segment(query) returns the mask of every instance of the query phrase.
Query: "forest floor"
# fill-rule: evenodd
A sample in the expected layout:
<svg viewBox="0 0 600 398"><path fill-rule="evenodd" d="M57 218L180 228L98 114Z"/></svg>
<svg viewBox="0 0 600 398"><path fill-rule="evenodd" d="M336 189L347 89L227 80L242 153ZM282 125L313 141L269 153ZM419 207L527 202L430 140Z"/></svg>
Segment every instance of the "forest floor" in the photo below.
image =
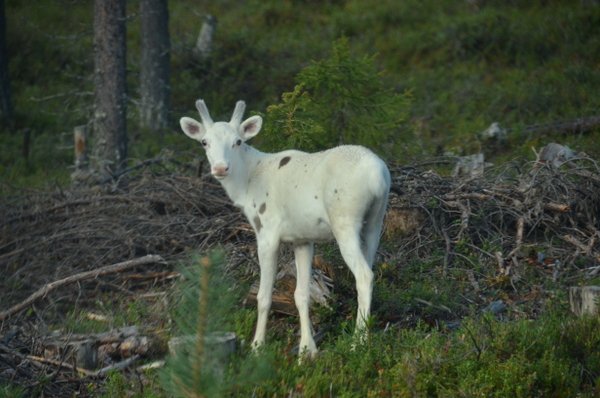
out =
<svg viewBox="0 0 600 398"><path fill-rule="evenodd" d="M0 205L0 257L2 304L0 311L0 376L5 396L13 394L53 396L96 396L134 389L133 396L160 396L164 394L153 374L167 353L167 341L178 333L173 311L181 264L192 264L192 253L206 253L220 246L225 252L224 272L230 276L237 294L233 310L238 318L233 327L239 343L250 340L253 322L252 285L259 273L252 227L229 202L221 188L198 166L182 164L165 155L131 168L113 183L91 187L82 185L38 191L8 190ZM600 166L590 157L577 157L558 163L541 161L504 164L461 175L457 168L452 178L437 170L455 165L456 158L436 158L409 166L392 166L393 186L378 258L371 328L377 336L392 329L402 334L411 331L458 333L473 320L488 316L501 323L534 320L557 311L569 320L565 311L569 286L597 284L600 279ZM312 311L315 329L332 356L339 332L347 329L356 305L352 279L333 244L320 246L314 263L317 307ZM298 326L293 303L293 277L291 253L283 249L280 262L284 264L276 287L272 335L287 344L274 349L285 357L293 355ZM281 380L253 390L252 394L323 395L323 387L317 383L310 394L310 381ZM598 388L599 364L582 366L586 371L575 391L593 394ZM93 341L95 362L87 369L73 342ZM373 372L371 391L395 391L401 387L391 382L381 386L381 375ZM600 332L591 330L588 343L600 345ZM418 386L408 384L408 391L420 391ZM538 384L530 391L547 391ZM407 376L397 374L393 377L408 381Z"/></svg>

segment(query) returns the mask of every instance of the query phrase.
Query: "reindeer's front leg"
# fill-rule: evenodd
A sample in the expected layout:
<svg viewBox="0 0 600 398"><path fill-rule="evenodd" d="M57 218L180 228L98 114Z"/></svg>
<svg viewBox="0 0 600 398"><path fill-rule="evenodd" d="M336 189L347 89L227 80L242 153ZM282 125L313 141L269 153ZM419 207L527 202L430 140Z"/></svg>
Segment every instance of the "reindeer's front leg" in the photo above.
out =
<svg viewBox="0 0 600 398"><path fill-rule="evenodd" d="M310 244L296 245L294 249L296 268L297 282L294 296L296 305L299 313L301 330L301 336L299 350L300 355L305 354L309 356L313 356L318 352L313 338L311 322L309 315L310 293L310 284L314 247L311 242Z"/></svg>
<svg viewBox="0 0 600 398"><path fill-rule="evenodd" d="M272 300L272 294L277 265L277 258L279 242L274 239L268 239L257 237L258 254L260 269L260 282L257 297L257 308L258 316L256 330L252 345L254 350L264 343L265 337L267 320Z"/></svg>

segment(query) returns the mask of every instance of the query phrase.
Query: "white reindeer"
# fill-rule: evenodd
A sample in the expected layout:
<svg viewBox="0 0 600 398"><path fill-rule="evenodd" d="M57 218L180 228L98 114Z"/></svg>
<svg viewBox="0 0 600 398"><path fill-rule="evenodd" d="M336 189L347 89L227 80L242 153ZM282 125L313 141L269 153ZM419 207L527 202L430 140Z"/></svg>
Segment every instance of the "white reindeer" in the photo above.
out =
<svg viewBox="0 0 600 398"><path fill-rule="evenodd" d="M203 123L188 117L181 118L180 123L185 135L202 143L211 167L211 173L222 185L233 203L242 210L255 230L260 268L260 282L258 294L258 318L253 344L254 349L264 343L267 319L270 308L280 242L292 243L297 271L297 283L294 296L300 319L300 352L312 356L317 352L309 316L309 285L311 276L314 242L335 238L345 261L355 277L358 296L358 310L356 324L357 334L364 336L366 321L370 314L373 279L372 266L379 242L390 185L390 173L384 162L368 149L360 146L340 146L313 154L294 150L272 153L264 153L244 143L260 131L262 124L261 116L252 116L241 123L245 107L244 101L238 101L230 122L213 122L203 99L195 102Z"/></svg>

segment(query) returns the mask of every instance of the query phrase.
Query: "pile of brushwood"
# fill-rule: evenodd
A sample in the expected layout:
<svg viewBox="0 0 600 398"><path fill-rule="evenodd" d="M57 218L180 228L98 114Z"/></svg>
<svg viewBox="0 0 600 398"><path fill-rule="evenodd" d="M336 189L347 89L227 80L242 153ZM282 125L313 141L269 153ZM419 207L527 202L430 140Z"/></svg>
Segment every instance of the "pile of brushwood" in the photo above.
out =
<svg viewBox="0 0 600 398"><path fill-rule="evenodd" d="M400 227L413 226L416 232L401 241L396 254L424 258L438 248L443 252L443 267L448 269L457 253L455 247L462 245L470 246L478 255L471 261L496 264L499 272L514 279L518 277L519 267L525 261L547 267L555 281L560 278L592 277L600 273L600 169L596 161L588 157L578 157L558 164L544 161L506 163L500 166L489 167L480 175L463 177L445 177L431 170L425 170L422 166L448 161L439 159L416 166L394 168L391 205L387 220L389 230L392 226L395 216L401 218Z"/></svg>
<svg viewBox="0 0 600 398"><path fill-rule="evenodd" d="M91 383L101 383L107 371L84 371L56 353L49 359L45 342L57 317L76 305L83 306L101 292L110 291L133 297L159 287L164 290L176 279L173 266L194 251L205 251L216 246L226 247L228 270L240 277L255 278L258 270L252 229L239 210L233 207L218 184L207 175L165 156L132 168L111 183L100 186L78 186L39 191L5 187L0 204L0 259L2 300L0 311L0 383L16 385L49 396L85 395ZM549 280L567 285L600 276L600 168L594 159L576 156L564 162L523 161L488 167L476 176L450 177L440 171L457 159L441 158L409 166L391 165L393 183L379 263L392 264L398 274L407 261L429 261L435 256L443 273L457 266L487 267L501 281L516 290L526 268L533 268ZM485 290L477 272L467 272L474 290ZM124 364L115 359L116 368L136 366L131 360Z"/></svg>

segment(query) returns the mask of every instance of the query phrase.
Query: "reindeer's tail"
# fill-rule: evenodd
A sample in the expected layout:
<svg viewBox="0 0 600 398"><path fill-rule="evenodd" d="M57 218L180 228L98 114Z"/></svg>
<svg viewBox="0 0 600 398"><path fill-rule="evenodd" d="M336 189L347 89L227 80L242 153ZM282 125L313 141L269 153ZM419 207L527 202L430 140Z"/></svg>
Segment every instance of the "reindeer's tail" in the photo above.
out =
<svg viewBox="0 0 600 398"><path fill-rule="evenodd" d="M381 235L385 213L387 208L388 199L391 183L391 176L389 170L383 161L377 159L379 164L377 168L372 170L374 171L372 178L368 181L369 187L373 196L373 199L365 217L365 224L362 231L364 242L365 256L368 263L372 268L374 262Z"/></svg>

